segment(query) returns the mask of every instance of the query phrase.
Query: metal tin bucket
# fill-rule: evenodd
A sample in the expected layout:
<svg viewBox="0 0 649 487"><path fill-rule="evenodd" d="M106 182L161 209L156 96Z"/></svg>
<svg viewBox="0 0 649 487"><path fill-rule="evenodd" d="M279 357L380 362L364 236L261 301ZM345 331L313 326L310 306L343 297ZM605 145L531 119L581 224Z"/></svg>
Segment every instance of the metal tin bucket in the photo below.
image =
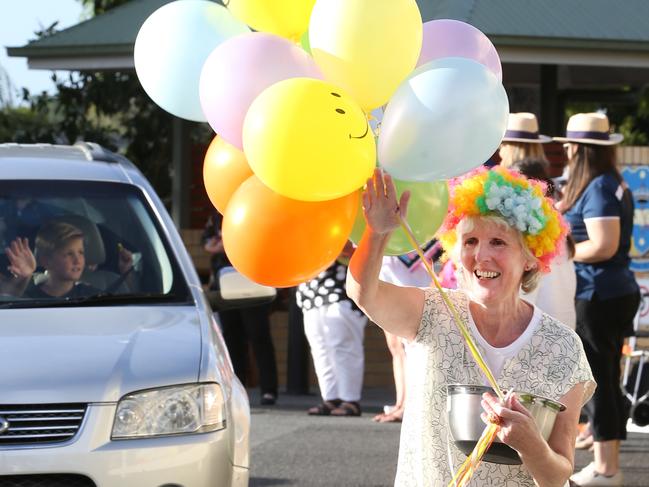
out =
<svg viewBox="0 0 649 487"><path fill-rule="evenodd" d="M486 425L479 416L484 411L481 405L482 393L489 392L496 395L491 387L472 385L447 385L447 408L449 428L456 447L462 451L467 456L472 452ZM566 409L563 404L544 397L528 393L515 392L520 401L532 414L543 438L547 441L551 433L557 414ZM514 465L522 463L518 453L510 447L496 439L483 457L483 461L494 463Z"/></svg>

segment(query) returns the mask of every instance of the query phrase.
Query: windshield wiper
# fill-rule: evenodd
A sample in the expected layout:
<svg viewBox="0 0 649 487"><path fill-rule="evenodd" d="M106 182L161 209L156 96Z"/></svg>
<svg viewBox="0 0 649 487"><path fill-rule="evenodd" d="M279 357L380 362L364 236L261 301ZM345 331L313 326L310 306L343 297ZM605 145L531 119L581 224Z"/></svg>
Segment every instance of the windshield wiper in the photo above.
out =
<svg viewBox="0 0 649 487"><path fill-rule="evenodd" d="M120 304L139 304L173 302L182 302L188 300L183 300L174 294L144 293L132 293L122 294L100 293L91 296L59 300L55 298L39 299L27 299L5 303L0 305L0 309L36 308L67 307L98 306Z"/></svg>

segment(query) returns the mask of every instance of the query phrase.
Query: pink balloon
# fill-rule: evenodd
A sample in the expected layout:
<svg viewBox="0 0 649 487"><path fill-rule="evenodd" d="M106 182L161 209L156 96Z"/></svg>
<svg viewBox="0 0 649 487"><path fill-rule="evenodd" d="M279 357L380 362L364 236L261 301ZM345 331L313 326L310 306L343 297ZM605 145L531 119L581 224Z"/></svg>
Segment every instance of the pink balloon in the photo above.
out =
<svg viewBox="0 0 649 487"><path fill-rule="evenodd" d="M209 123L216 133L232 145L242 149L242 129L245 116L251 103L261 92L274 83L290 78L304 77L324 79L314 60L302 49L283 38L272 34L255 32L239 35L227 40L214 49L205 62L201 73L199 92L202 110Z"/></svg>
<svg viewBox="0 0 649 487"><path fill-rule="evenodd" d="M462 57L471 59L487 67L491 72L495 74L499 81L502 81L502 69L500 59L494 46L488 38L481 31L469 24L460 21L448 19L440 19L423 23L423 43L417 67L436 59L447 57Z"/></svg>

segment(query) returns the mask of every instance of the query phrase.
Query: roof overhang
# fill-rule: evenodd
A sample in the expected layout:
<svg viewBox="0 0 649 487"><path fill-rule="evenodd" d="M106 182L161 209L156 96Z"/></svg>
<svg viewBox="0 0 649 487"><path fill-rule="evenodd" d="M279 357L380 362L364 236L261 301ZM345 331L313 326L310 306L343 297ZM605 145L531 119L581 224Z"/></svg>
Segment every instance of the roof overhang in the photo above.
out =
<svg viewBox="0 0 649 487"><path fill-rule="evenodd" d="M29 69L54 70L89 71L120 70L134 69L133 56L113 56L91 57L82 57L78 56L70 57L63 57L65 56L51 58L34 56L28 58L28 65Z"/></svg>
<svg viewBox="0 0 649 487"><path fill-rule="evenodd" d="M77 46L50 48L37 48L28 46L22 47L7 47L7 52L10 57L26 57L29 69L55 70L92 71L113 70L134 69L133 46L115 45Z"/></svg>
<svg viewBox="0 0 649 487"><path fill-rule="evenodd" d="M649 68L649 43L607 42L588 40L506 37L502 36L492 38L503 63L522 64L552 64L556 65L643 68ZM27 46L21 47L11 47L6 49L10 57L27 57L29 69L58 70L109 70L134 69L133 45L101 45L48 48Z"/></svg>
<svg viewBox="0 0 649 487"><path fill-rule="evenodd" d="M573 39L495 36L491 39L498 51L502 63L527 64L551 64L555 65L644 68L649 68L649 43L588 40Z"/></svg>

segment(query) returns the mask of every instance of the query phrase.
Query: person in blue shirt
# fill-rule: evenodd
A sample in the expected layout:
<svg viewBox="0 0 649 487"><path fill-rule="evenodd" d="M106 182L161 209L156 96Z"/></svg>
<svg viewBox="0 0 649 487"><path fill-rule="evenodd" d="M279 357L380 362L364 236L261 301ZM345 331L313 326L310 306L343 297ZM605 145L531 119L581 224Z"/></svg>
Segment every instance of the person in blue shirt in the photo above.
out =
<svg viewBox="0 0 649 487"><path fill-rule="evenodd" d="M629 255L634 212L632 196L616 166L615 147L623 138L618 134L609 134L609 123L606 115L598 113L580 113L569 118L566 137L554 138L564 143L568 158L569 177L560 206L571 228L576 245L574 258L577 281L575 305L577 317L576 331L582 340L586 354L598 387L593 397L585 407L594 439L594 461L570 478L579 486L602 485L622 485L623 479L619 464L620 441L626 439L626 413L619 383L621 354L624 338L632 333L633 319L638 309L640 298L638 285L629 267Z"/></svg>

